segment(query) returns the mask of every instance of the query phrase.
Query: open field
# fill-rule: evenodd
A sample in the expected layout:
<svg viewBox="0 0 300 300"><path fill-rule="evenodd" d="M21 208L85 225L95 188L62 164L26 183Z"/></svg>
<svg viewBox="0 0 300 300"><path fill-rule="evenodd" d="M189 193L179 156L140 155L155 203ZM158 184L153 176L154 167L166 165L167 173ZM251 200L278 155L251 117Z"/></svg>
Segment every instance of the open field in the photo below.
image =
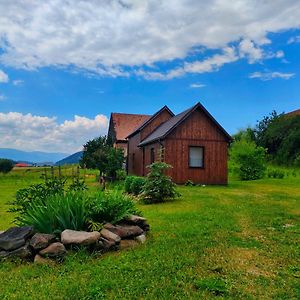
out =
<svg viewBox="0 0 300 300"><path fill-rule="evenodd" d="M147 243L130 250L91 257L82 252L71 254L62 265L52 266L40 266L31 264L7 262L0 264L0 291L1 299L121 299L206 299L215 297L233 299L300 299L300 181L299 177L290 177L283 179L268 179L249 182L231 181L228 187L178 187L182 197L174 202L155 205L138 205L150 222L151 230ZM16 190L39 180L39 172L29 171L25 175L16 174L19 170L0 178L0 230L9 227L12 216L6 212L5 202L13 199ZM92 173L87 182L94 187L95 178Z"/></svg>

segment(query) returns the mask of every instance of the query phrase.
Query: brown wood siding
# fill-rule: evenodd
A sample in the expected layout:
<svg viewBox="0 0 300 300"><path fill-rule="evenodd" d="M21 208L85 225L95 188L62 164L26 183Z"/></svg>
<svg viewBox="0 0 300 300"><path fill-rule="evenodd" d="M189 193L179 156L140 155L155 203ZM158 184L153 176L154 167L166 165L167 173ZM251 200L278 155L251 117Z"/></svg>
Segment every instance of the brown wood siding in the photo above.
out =
<svg viewBox="0 0 300 300"><path fill-rule="evenodd" d="M203 184L227 184L227 143L220 141L205 141L189 139L179 140L181 139L165 139L165 161L173 166L168 173L176 183L182 184L191 179L194 183ZM204 147L204 168L189 168L189 146L200 146Z"/></svg>
<svg viewBox="0 0 300 300"><path fill-rule="evenodd" d="M211 120L202 112L197 110L187 119L174 130L165 140L165 161L173 166L173 169L169 170L169 174L176 183L182 184L191 179L194 183L207 184L227 184L227 159L228 145L225 137ZM189 146L200 146L204 147L204 168L189 168Z"/></svg>
<svg viewBox="0 0 300 300"><path fill-rule="evenodd" d="M158 126L172 117L168 110L163 110L140 131L128 139L128 154L127 167L129 175L144 176L147 172L146 166L150 164L150 155L148 161L148 153L149 152L145 151L145 158L143 158L143 149L138 148L139 143L157 128ZM133 154L134 156L134 164L133 161Z"/></svg>
<svg viewBox="0 0 300 300"><path fill-rule="evenodd" d="M153 147L154 151L154 155L155 161L161 160L160 159L160 154L161 145L158 143L155 143L148 145L144 147L144 175L148 174L149 170L148 166L151 164L151 150ZM163 143L162 143L163 145L165 144Z"/></svg>
<svg viewBox="0 0 300 300"><path fill-rule="evenodd" d="M132 137L128 140L128 161L127 159L128 167L128 174L130 175L143 176L143 150L140 148L138 148L138 144L140 143L140 133L138 133ZM133 160L133 155L134 157L134 163Z"/></svg>
<svg viewBox="0 0 300 300"><path fill-rule="evenodd" d="M146 127L141 130L141 141L147 137L150 134L160 125L168 120L172 117L169 112L170 111L164 110L159 114L145 126Z"/></svg>

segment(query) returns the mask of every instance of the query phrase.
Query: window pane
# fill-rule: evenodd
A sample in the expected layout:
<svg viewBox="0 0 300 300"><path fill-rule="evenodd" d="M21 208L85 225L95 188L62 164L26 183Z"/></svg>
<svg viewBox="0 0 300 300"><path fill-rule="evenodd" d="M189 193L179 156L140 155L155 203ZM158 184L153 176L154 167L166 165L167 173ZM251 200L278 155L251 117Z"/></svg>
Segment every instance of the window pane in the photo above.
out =
<svg viewBox="0 0 300 300"><path fill-rule="evenodd" d="M203 167L203 147L190 147L189 150L189 166L192 167Z"/></svg>

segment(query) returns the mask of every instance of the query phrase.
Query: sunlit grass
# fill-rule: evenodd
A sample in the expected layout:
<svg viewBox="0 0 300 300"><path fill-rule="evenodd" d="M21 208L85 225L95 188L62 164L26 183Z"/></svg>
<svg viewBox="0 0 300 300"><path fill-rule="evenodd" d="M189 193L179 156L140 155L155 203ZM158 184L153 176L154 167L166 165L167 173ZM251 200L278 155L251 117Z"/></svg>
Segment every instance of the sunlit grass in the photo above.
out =
<svg viewBox="0 0 300 300"><path fill-rule="evenodd" d="M53 299L186 299L207 299L215 297L233 299L300 299L299 285L300 271L299 265L300 241L300 179L291 176L284 179L266 179L252 182L230 181L229 186L178 187L182 197L175 201L156 205L139 205L139 208L148 219L151 227L147 243L127 251L108 253L102 256L88 256L85 252L71 253L63 264L50 267L8 262L0 264L0 293L3 299L48 299L50 294ZM18 178L8 176L0 179L0 209L1 213L0 228L6 229L13 218L6 213L5 202L12 199L17 189L40 180L37 176ZM95 177L89 177L87 182L96 190Z"/></svg>

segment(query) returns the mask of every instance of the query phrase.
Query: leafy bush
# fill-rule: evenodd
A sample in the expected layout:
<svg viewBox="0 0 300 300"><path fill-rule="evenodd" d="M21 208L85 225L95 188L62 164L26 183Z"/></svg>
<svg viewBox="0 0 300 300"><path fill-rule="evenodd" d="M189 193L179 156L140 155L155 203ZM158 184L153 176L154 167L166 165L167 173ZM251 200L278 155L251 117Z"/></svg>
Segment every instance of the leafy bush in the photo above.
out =
<svg viewBox="0 0 300 300"><path fill-rule="evenodd" d="M230 150L230 159L233 166L234 171L238 176L242 180L254 180L262 178L264 174L266 168L265 157L265 149L261 147L256 146L255 142L251 142L242 140L233 143Z"/></svg>
<svg viewBox="0 0 300 300"><path fill-rule="evenodd" d="M87 203L87 209L89 212L89 217L91 222L97 222L102 224L108 222L113 224L123 219L123 218L132 214L139 214L139 212L136 208L134 203L129 196L124 195L121 191L112 191L110 192L99 192L91 197L89 199Z"/></svg>
<svg viewBox="0 0 300 300"><path fill-rule="evenodd" d="M158 161L153 163L149 166L150 170L145 181L144 190L142 195L145 203L156 203L163 202L167 200L172 200L179 195L175 189L175 185L172 181L171 177L167 176L164 172L169 168L171 168L171 166L163 162Z"/></svg>
<svg viewBox="0 0 300 300"><path fill-rule="evenodd" d="M145 184L145 179L144 177L132 176L127 176L125 181L124 184L124 188L126 193L132 194L137 196L143 192L143 188Z"/></svg>
<svg viewBox="0 0 300 300"><path fill-rule="evenodd" d="M116 179L119 180L125 180L126 178L126 171L123 169L119 169L121 170L117 170L116 173Z"/></svg>
<svg viewBox="0 0 300 300"><path fill-rule="evenodd" d="M8 173L12 170L14 165L12 161L8 159L0 159L0 173L4 173L4 174Z"/></svg>
<svg viewBox="0 0 300 300"><path fill-rule="evenodd" d="M124 183L124 188L125 192L130 194L131 192L131 185L134 179L134 176L127 176Z"/></svg>
<svg viewBox="0 0 300 300"><path fill-rule="evenodd" d="M143 191L143 190L145 183L145 178L143 177L134 177L131 183L130 189L132 194L136 195L136 196L142 193Z"/></svg>
<svg viewBox="0 0 300 300"><path fill-rule="evenodd" d="M66 180L55 178L54 179L46 181L43 183L30 185L28 188L24 188L17 191L15 200L9 203L12 207L8 210L11 212L22 214L24 213L33 206L35 202L39 205L43 204L44 205L46 204L46 200L51 197L57 195L64 195L64 188ZM18 224L20 220L18 214L14 221Z"/></svg>
<svg viewBox="0 0 300 300"><path fill-rule="evenodd" d="M89 214L86 208L86 196L82 193L69 193L53 195L47 198L47 201L40 200L30 203L26 210L19 216L18 220L20 225L32 225L39 232L60 234L64 229L81 230L85 230Z"/></svg>
<svg viewBox="0 0 300 300"><path fill-rule="evenodd" d="M268 168L267 171L267 177L271 178L280 179L284 178L285 174L286 173L282 170L277 168Z"/></svg>

